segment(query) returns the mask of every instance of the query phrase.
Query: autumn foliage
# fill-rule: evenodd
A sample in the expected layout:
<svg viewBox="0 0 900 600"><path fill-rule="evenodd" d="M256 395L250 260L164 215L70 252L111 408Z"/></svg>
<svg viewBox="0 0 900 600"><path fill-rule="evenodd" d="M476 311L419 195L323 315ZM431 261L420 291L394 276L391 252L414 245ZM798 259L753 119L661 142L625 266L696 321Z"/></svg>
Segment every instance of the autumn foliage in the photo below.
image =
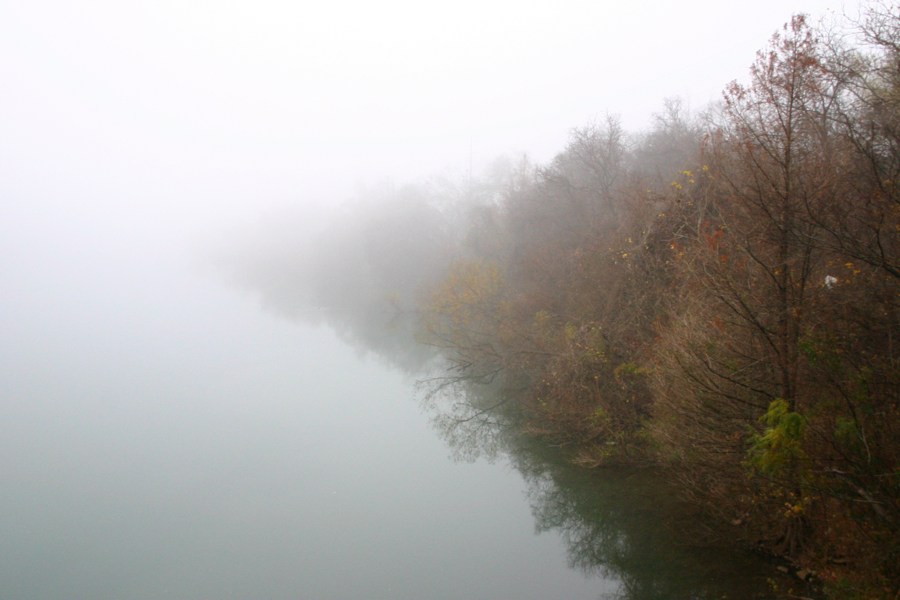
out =
<svg viewBox="0 0 900 600"><path fill-rule="evenodd" d="M492 196L470 234L462 236L455 264L424 301L424 340L441 348L456 382L487 383L506 391L504 402L473 406L476 415L490 408L519 430L570 449L573 460L588 467L615 463L664 465L686 495L706 507L725 535L735 535L817 571L826 582L866 595L891 595L900 581L900 375L900 258L900 15L895 7L873 5L855 26L856 41L851 45L795 16L757 55L747 82L728 85L722 107L695 118L671 101L648 134L628 136L613 119L575 131L567 148L543 168L523 162L502 194Z"/></svg>

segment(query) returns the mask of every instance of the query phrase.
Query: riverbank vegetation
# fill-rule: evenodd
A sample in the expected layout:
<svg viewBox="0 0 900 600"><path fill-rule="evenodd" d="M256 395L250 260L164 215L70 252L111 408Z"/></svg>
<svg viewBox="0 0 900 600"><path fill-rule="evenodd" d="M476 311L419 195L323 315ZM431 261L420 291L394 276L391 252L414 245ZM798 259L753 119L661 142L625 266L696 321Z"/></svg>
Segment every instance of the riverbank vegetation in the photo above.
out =
<svg viewBox="0 0 900 600"><path fill-rule="evenodd" d="M490 382L506 391L499 402L469 393L444 425L451 437L499 415L523 431L569 449L579 465L662 464L688 495L733 534L818 573L828 583L868 594L892 596L900 579L900 428L898 422L900 171L900 12L888 5L872 7L858 24L853 46L798 15L755 58L748 83L728 85L722 106L690 116L677 101L669 101L650 132L630 136L612 119L574 131L566 149L547 165L518 164L492 201L479 206L446 277L432 289L424 307L427 340L440 348L451 364L451 382Z"/></svg>
<svg viewBox="0 0 900 600"><path fill-rule="evenodd" d="M424 383L440 429L461 452L502 445L502 430L515 431L563 448L572 461L585 467L653 466L675 482L687 500L704 509L715 531L793 561L802 574L816 573L836 597L896 597L900 583L900 247L900 13L894 4L871 4L851 24L816 25L797 15L757 55L746 82L727 85L721 104L693 114L677 100L667 101L648 132L629 134L613 117L572 131L568 146L547 164L501 160L482 176L378 192L379 202L354 207L354 219L336 219L304 248L275 248L274 254L319 257L290 267L296 277L284 277L285 263L269 261L275 270L246 269L245 283L263 290L273 306L314 305L339 331L410 369L438 356L445 371ZM410 354L380 342L391 329L411 335L413 321L429 351Z"/></svg>

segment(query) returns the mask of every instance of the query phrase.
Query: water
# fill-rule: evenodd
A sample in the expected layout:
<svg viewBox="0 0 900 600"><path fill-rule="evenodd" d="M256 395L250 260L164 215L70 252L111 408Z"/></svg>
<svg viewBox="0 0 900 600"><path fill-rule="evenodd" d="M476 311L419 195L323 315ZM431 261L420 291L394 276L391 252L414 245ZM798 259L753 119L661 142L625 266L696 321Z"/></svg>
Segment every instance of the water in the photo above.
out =
<svg viewBox="0 0 900 600"><path fill-rule="evenodd" d="M51 228L46 240L6 237L8 247L34 253L26 270L10 258L3 264L7 285L2 299L0 357L0 473L0 598L13 600L89 598L93 600L248 598L287 599L427 599L666 598L675 590L682 597L748 597L763 584L736 560L727 584L710 584L702 579L722 580L721 571L669 538L658 536L660 515L642 504L635 513L636 498L653 499L622 477L592 478L527 453L495 462L455 463L423 414L410 378L340 341L328 328L298 326L263 312L256 301L199 274L177 256L149 243L129 246L130 252L103 253L103 232L80 228L76 237L93 240L82 246L70 240L63 251L41 242L59 238Z"/></svg>
<svg viewBox="0 0 900 600"><path fill-rule="evenodd" d="M328 329L299 327L261 312L256 301L194 274L184 265L146 250L122 257L80 256L46 250L38 270L17 273L4 295L0 435L0 466L4 480L0 504L0 599L405 598L596 597L606 584L566 569L563 545L553 536L535 536L521 477L501 465L455 464L419 409L410 380L342 343Z"/></svg>

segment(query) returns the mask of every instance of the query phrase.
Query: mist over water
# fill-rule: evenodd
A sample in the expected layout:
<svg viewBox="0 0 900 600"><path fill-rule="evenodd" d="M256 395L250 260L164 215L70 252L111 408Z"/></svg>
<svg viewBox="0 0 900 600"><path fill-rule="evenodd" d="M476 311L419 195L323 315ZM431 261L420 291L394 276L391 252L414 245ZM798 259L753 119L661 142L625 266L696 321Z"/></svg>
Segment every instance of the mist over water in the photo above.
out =
<svg viewBox="0 0 900 600"><path fill-rule="evenodd" d="M620 520L634 502L622 488L579 483L557 486L572 476L523 457L514 461L455 463L420 406L412 377L372 349L343 342L328 326L287 319L263 307L256 296L225 285L219 273L192 260L189 240L146 224L129 231L127 218L112 228L91 226L90 221L42 216L43 230L2 227L9 256L26 256L41 268L15 269L7 258L4 276L10 292L1 297L3 419L0 423L0 468L5 475L0 505L0 587L3 597L22 599L381 598L549 598L649 597L628 591L705 589L709 564L666 571L659 566L680 548L648 532L661 531L655 512ZM751 590L762 580L749 568L735 577ZM139 234L168 244L121 243Z"/></svg>
<svg viewBox="0 0 900 600"><path fill-rule="evenodd" d="M37 269L4 269L8 292L1 298L3 419L0 423L0 468L5 475L0 505L0 589L3 597L22 599L303 598L549 598L651 597L674 590L720 589L703 579L710 565L680 558L677 569L660 569L682 554L679 542L653 534L662 530L655 512L628 512L635 503L619 484L561 483L573 477L525 457L513 461L456 463L422 411L412 377L391 365L392 354L343 341L328 326L287 319L261 304L256 296L224 284L220 273L193 260L188 239L146 224L129 231L127 218L112 227L92 227L91 221L41 216L41 231L3 226L9 256L28 256ZM735 574L737 587L765 585L753 566Z"/></svg>
<svg viewBox="0 0 900 600"><path fill-rule="evenodd" d="M252 3L162 2L148 4L38 0L0 6L0 478L0 597L18 600L267 598L354 599L455 599L644 597L639 575L662 571L652 560L634 570L596 560L638 529L609 518L631 503L625 493L594 505L565 471L515 458L458 465L431 425L413 383L434 352L416 344L411 305L449 258L446 222L473 221L510 172L495 156L548 160L562 148L569 130L611 111L629 127L641 127L667 96L683 94L698 107L713 99L792 10L819 11L836 3L806 0L789 9L774 1L739 9L717 2L630 8L586 1L560 8L541 3L463 3L430 11L420 3L305 5L268 1ZM486 173L490 186L472 189L473 174ZM660 589L673 589L681 573L667 573ZM469 243L491 245L487 211L483 236Z"/></svg>
<svg viewBox="0 0 900 600"><path fill-rule="evenodd" d="M42 270L7 279L18 293L4 297L3 371L4 411L0 441L4 479L0 585L5 598L332 598L501 597L563 589L589 598L598 585L566 570L559 540L534 536L520 478L498 466L453 464L418 408L409 379L340 342L328 328L297 326L262 312L253 300L193 271L177 253L149 253L154 270L122 269L122 263L137 264L142 253L77 256L77 243L46 255ZM560 564L555 574L546 572L547 551ZM19 252L37 249L20 241Z"/></svg>

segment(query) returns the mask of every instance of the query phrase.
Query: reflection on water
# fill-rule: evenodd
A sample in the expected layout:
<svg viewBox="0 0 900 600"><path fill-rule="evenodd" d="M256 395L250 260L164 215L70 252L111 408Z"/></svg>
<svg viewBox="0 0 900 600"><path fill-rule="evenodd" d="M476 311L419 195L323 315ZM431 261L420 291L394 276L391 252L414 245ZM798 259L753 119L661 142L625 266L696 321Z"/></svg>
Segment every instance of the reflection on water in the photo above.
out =
<svg viewBox="0 0 900 600"><path fill-rule="evenodd" d="M413 291L379 300L372 290L330 284L334 276L332 268L321 282L313 277L306 282L317 305L328 305L331 309L315 314L362 354L375 355L390 366L421 378L420 392L435 427L457 458L471 461L479 457L508 461L524 478L536 533L563 543L571 571L565 576L551 569L533 573L522 555L523 540L513 543L499 531L504 515L520 507L497 496L484 502L485 484L468 494L474 503L466 512L452 511L455 529L472 526L475 518L484 520L476 529L484 538L476 548L462 550L463 556L482 550L488 542L498 550L489 554L514 564L511 572L493 572L503 567L484 567L474 588L462 594L459 577L445 589L430 586L429 598L545 597L548 589L551 597L580 597L624 600L816 597L798 581L782 574L765 559L724 544L709 546L710 532L688 506L678 501L656 472L627 470L588 471L570 466L560 454L526 442L516 435L515 394L515 383L488 376L472 378L451 370L419 371L439 360L439 352L416 343L417 315L401 307L412 303ZM294 295L280 288L280 277L268 277L258 268L237 279L260 292L265 304L281 314L305 320L308 316ZM499 595L490 591L512 578L517 587ZM429 465L430 478L444 477L442 465ZM366 253L360 250L359 260L349 261L355 269L364 269ZM347 280L360 287L373 277L352 276ZM375 439L390 431L386 425L371 428ZM435 558L438 565L460 559L443 555ZM437 527L435 536L446 538L453 536Z"/></svg>
<svg viewBox="0 0 900 600"><path fill-rule="evenodd" d="M588 574L619 581L620 587L616 593L604 597L619 600L642 600L676 598L714 599L727 598L768 598L811 597L815 594L798 581L780 573L772 564L755 555L727 545L710 543L701 518L675 496L655 472L617 469L589 472L566 464L558 453L521 441L510 454L511 460L527 481L529 498L537 532L554 532L562 537L567 547L570 566Z"/></svg>
<svg viewBox="0 0 900 600"><path fill-rule="evenodd" d="M729 542L689 504L678 499L677 491L665 481L664 474L652 469L614 468L587 470L570 464L561 450L549 447L545 443L516 434L515 404L503 400L514 392L494 383L489 385L457 380L438 377L429 402L437 429L459 459L505 457L525 480L536 532L559 535L566 546L569 566L588 577L617 582L617 590L601 597L613 600L757 598L812 598L820 595L808 585L779 571L774 563Z"/></svg>
<svg viewBox="0 0 900 600"><path fill-rule="evenodd" d="M494 383L490 385L461 382L450 377L433 379L429 405L437 430L459 459L472 460L479 457L493 460L504 457L524 478L536 533L559 535L566 548L569 567L591 578L617 583L616 590L599 597L610 600L648 600L678 598L707 599L819 598L822 594L809 585L779 570L774 562L728 541L726 532L719 531L689 504L681 499L659 470L626 468L588 470L572 465L561 450L516 433L515 403L506 403L503 399L516 392Z"/></svg>

